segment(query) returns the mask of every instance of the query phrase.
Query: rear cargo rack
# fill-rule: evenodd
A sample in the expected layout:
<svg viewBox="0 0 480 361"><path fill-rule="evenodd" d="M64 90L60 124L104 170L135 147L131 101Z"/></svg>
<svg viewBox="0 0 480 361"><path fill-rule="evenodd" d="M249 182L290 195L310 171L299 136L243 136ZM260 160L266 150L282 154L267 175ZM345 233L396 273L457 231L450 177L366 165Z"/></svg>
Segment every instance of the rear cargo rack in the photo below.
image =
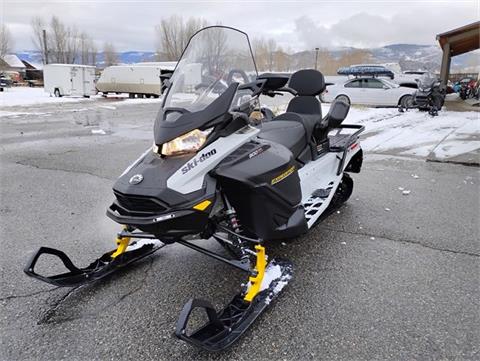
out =
<svg viewBox="0 0 480 361"><path fill-rule="evenodd" d="M363 125L349 124L342 124L334 129L338 129L338 132L334 136L330 138L330 152L342 152L342 157L337 169L337 176L341 174L343 169L347 154L350 147L358 140L360 133L364 131L365 127ZM357 129L354 133L348 134L341 134L343 129Z"/></svg>

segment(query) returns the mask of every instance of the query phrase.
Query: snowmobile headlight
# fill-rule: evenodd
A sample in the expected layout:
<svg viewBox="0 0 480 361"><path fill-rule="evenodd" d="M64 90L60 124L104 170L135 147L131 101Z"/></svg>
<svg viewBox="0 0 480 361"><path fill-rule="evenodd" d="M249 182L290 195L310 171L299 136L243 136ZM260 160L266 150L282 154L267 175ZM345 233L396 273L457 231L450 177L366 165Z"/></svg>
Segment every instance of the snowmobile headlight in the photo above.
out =
<svg viewBox="0 0 480 361"><path fill-rule="evenodd" d="M161 154L165 156L172 156L198 152L197 151L205 144L207 137L211 132L213 128L211 128L204 131L196 129L178 137L166 143L161 146ZM154 152L156 151L158 154L158 147L154 146Z"/></svg>

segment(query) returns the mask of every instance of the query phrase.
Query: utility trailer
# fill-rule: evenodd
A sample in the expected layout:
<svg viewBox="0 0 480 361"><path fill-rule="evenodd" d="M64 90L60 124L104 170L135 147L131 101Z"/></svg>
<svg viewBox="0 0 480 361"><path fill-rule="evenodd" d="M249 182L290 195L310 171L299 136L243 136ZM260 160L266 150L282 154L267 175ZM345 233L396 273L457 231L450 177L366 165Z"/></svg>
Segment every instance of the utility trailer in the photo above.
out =
<svg viewBox="0 0 480 361"><path fill-rule="evenodd" d="M44 66L43 70L44 78L44 91L57 97L66 96L78 96L89 97L97 93L95 86L95 67L93 66L70 64L49 64Z"/></svg>
<svg viewBox="0 0 480 361"><path fill-rule="evenodd" d="M124 65L110 66L104 69L96 84L97 90L105 96L111 93L128 93L131 98L138 97L159 97L162 93L162 89L160 76L167 72L172 72L176 66L176 62L148 62L146 63L140 63L129 65Z"/></svg>

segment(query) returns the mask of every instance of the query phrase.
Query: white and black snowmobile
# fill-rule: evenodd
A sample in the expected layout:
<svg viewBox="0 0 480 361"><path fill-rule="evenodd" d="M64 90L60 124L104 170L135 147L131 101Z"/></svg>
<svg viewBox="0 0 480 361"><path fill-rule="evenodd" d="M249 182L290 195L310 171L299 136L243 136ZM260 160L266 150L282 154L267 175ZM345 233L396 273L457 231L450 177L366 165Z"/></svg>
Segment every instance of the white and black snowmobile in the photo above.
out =
<svg viewBox="0 0 480 361"><path fill-rule="evenodd" d="M190 40L172 75L165 80L166 94L154 126L154 144L123 172L112 188L116 198L106 215L125 227L117 236L117 248L105 254L85 268L77 268L64 252L43 246L31 258L24 270L28 275L57 286L78 286L101 278L172 243L180 244L244 271L249 275L248 282L226 307L218 313L207 301L193 299L184 306L177 324L176 335L181 339L211 351L223 350L237 340L279 293L292 277L292 264L287 260L267 258L264 242L296 237L307 232L324 216L347 200L352 193L353 181L346 172L359 172L362 164L362 151L359 144L359 136L363 126L341 124L350 109L347 103L335 101L326 116L322 117L321 106L317 96L325 90L324 76L316 70L300 70L289 76L274 73L258 75L247 34L222 25L201 29ZM259 109L259 95L274 96L282 92L294 94L285 113L259 124L253 122L252 112ZM44 276L35 272L35 265L43 253L60 257L69 272L53 276ZM189 315L196 308L205 308L209 321L204 326L192 332L186 332ZM215 239L229 252L229 257L193 243L192 239Z"/></svg>

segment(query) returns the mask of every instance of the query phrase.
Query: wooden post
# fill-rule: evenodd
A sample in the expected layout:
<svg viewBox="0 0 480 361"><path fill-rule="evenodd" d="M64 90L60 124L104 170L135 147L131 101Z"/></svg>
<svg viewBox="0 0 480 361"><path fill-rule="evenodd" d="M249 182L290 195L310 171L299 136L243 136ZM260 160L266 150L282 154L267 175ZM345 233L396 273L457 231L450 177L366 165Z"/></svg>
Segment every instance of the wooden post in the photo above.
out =
<svg viewBox="0 0 480 361"><path fill-rule="evenodd" d="M441 85L443 89L447 89L446 88L448 81L450 67L451 59L450 47L450 43L447 41L443 47L443 52L440 76Z"/></svg>

